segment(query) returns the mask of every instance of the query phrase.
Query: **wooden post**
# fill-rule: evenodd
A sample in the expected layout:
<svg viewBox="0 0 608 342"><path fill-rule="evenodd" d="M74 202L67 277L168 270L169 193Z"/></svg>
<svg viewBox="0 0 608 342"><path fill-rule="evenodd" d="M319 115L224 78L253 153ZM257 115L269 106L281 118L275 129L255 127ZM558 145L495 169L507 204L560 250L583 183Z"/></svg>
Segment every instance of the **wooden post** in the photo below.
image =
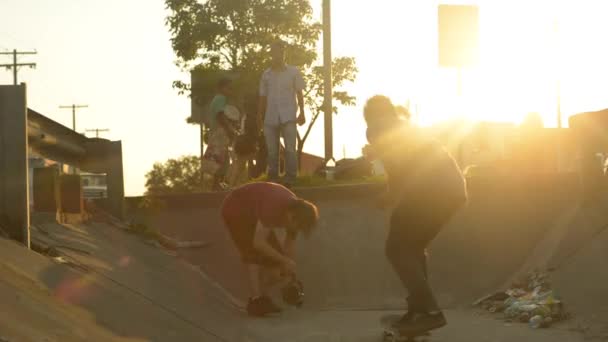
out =
<svg viewBox="0 0 608 342"><path fill-rule="evenodd" d="M323 0L323 45L324 67L324 114L325 136L325 161L333 160L333 106L332 102L333 96L332 92L333 88L332 81L332 61L331 26L331 0Z"/></svg>

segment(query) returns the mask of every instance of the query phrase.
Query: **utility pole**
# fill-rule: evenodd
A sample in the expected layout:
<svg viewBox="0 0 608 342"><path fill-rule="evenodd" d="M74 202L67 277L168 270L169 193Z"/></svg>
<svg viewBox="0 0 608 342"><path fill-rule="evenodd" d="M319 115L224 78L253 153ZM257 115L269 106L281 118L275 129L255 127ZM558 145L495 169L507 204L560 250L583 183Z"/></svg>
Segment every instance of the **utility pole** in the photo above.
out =
<svg viewBox="0 0 608 342"><path fill-rule="evenodd" d="M324 114L325 136L325 161L328 162L334 159L333 152L333 106L332 101L333 97L332 92L333 88L332 81L332 55L331 32L331 0L323 0L323 19L322 23L323 29L323 45L324 67Z"/></svg>
<svg viewBox="0 0 608 342"><path fill-rule="evenodd" d="M560 68L562 63L561 64L560 51L560 41L559 22L557 18L553 22L553 27L555 39L555 47L554 45L555 53L555 58L557 59L556 75L556 103L557 127L561 129L563 126L562 121L561 98L561 72Z"/></svg>
<svg viewBox="0 0 608 342"><path fill-rule="evenodd" d="M36 67L36 63L18 63L16 58L20 55L34 55L38 53L34 51L26 51L20 52L15 49L11 52L0 52L0 55L13 55L13 64L0 64L0 67L4 67L8 69L13 71L13 79L14 85L18 85L18 71L19 67L24 67L26 66L32 68L32 69Z"/></svg>
<svg viewBox="0 0 608 342"><path fill-rule="evenodd" d="M559 129L563 128L561 104L561 81L558 79L556 83L557 93L557 125Z"/></svg>
<svg viewBox="0 0 608 342"><path fill-rule="evenodd" d="M99 138L99 133L102 132L107 132L111 131L108 129L100 129L96 128L98 129L87 129L86 132L95 132L96 134L96 138Z"/></svg>
<svg viewBox="0 0 608 342"><path fill-rule="evenodd" d="M561 73L560 67L562 65L560 56L560 41L559 20L557 16L553 21L554 40L555 38L554 47L554 53L557 60L555 72L556 78L556 109L557 123L556 152L556 169L558 172L562 172L563 157L562 146L562 130L563 126L562 119L562 106Z"/></svg>
<svg viewBox="0 0 608 342"><path fill-rule="evenodd" d="M88 108L88 105L83 105L71 104L73 105L69 105L59 106L60 109L72 109L73 129L75 132L76 130L76 110L82 108Z"/></svg>

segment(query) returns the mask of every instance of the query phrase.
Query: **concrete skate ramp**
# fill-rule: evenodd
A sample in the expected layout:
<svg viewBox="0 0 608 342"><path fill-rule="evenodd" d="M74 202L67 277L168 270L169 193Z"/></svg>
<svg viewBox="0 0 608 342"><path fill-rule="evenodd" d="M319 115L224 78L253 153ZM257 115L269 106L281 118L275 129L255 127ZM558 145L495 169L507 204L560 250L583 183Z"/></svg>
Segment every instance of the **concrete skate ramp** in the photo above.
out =
<svg viewBox="0 0 608 342"><path fill-rule="evenodd" d="M475 298L501 287L523 268L546 233L560 221L565 212L576 204L576 181L570 177L545 176L532 178L506 179L499 183L493 182L471 184L471 202L457 214L432 245L430 252L431 283L436 290L441 304L445 307L468 306ZM384 257L384 242L387 230L387 213L375 208L373 199L383 188L379 185L358 185L296 190L299 195L314 202L319 206L321 217L319 230L311 239L300 242L298 260L299 275L306 286L306 307L321 309L386 309L403 307L406 294ZM206 240L212 244L207 250L183 252L182 256L201 268L237 298L245 300L248 290L243 267L220 221L218 209L224 195L218 194L165 197L165 209L140 215L139 219L178 239ZM137 199L132 199L131 207L135 206Z"/></svg>
<svg viewBox="0 0 608 342"><path fill-rule="evenodd" d="M0 313L0 341L81 341L85 339L92 341L142 341L138 339L120 338L115 334L96 323L93 315L89 312L63 302L54 297L51 292L39 279L36 270L43 268L52 268L56 266L48 259L31 251L12 241L0 239L0 302L2 306Z"/></svg>
<svg viewBox="0 0 608 342"><path fill-rule="evenodd" d="M548 260L545 265L553 270L552 279L554 286L564 298L568 310L574 314L574 320L577 326L583 328L588 339L598 338L603 341L608 340L608 272L606 272L606 263L608 259L608 200L604 199L602 201L586 206L581 206L572 217L568 227L562 230L557 229L553 232L555 236L548 239L555 239L557 247L551 256L540 261Z"/></svg>
<svg viewBox="0 0 608 342"><path fill-rule="evenodd" d="M115 226L98 222L70 225L62 225L45 219L41 220L34 214L32 226L32 243L51 249L55 259L36 253L12 242L0 239L0 331L1 340L16 341L186 341L246 341L246 316L231 303L222 290L196 268L162 249L146 243L138 237L127 233Z"/></svg>
<svg viewBox="0 0 608 342"><path fill-rule="evenodd" d="M386 214L372 207L372 196L382 190L377 184L301 190L300 195L318 203L323 217L318 234L300 245L298 260L307 295L303 310L288 310L278 317L260 320L249 319L234 305L247 296L247 288L241 264L219 221L218 208L222 195L197 195L167 198L167 207L155 213L142 213L146 219L183 240L193 239L209 241L211 246L197 250L181 250L179 256L202 266L203 273L173 255L121 230L120 226L99 222L71 225L62 225L33 217L32 237L37 244L45 244L60 253L62 260L54 260L0 239L0 301L10 310L0 314L0 337L13 341L233 341L238 342L273 341L378 341L380 332L378 321L387 309L402 307L405 294L384 258L383 245L386 232ZM582 208L561 191L537 191L538 196L524 195L510 187L510 192L474 193L470 205L458 214L433 245L431 264L432 280L451 324L433 335L435 341L582 341L577 334L561 329L534 331L525 326L509 327L491 317L481 317L461 308L476 297L501 286L515 274L536 264L555 265L556 288L564 290L565 301L574 308L585 324L605 324L607 276L601 271L605 262L608 238L599 228L608 218L606 207ZM601 334L604 330L598 329L588 334ZM218 281L229 293L216 285Z"/></svg>

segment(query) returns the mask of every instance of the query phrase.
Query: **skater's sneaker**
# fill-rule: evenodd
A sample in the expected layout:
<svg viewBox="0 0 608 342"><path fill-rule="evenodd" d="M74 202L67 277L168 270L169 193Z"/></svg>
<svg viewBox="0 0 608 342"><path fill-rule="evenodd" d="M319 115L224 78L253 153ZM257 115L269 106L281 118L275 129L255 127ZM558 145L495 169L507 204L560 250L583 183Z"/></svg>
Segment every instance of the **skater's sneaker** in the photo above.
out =
<svg viewBox="0 0 608 342"><path fill-rule="evenodd" d="M401 334L414 336L415 335L426 333L426 332L440 328L447 324L445 317L440 311L435 313L413 313L406 319L408 320L402 322L402 324L396 324L395 327Z"/></svg>
<svg viewBox="0 0 608 342"><path fill-rule="evenodd" d="M250 298L247 305L247 311L249 315L257 317L261 317L270 314L278 313L282 311L278 306L274 304L272 300L267 296L259 296L261 297Z"/></svg>
<svg viewBox="0 0 608 342"><path fill-rule="evenodd" d="M408 310L399 320L394 321L391 325L394 329L395 328L399 326L408 324L408 323L413 317L416 312L420 313L425 311L422 311L416 308L412 302L412 301L409 296L406 299L407 306Z"/></svg>
<svg viewBox="0 0 608 342"><path fill-rule="evenodd" d="M407 325L411 321L415 314L414 312L408 311L402 317L391 324L392 327L394 328L398 328L401 326L403 326Z"/></svg>

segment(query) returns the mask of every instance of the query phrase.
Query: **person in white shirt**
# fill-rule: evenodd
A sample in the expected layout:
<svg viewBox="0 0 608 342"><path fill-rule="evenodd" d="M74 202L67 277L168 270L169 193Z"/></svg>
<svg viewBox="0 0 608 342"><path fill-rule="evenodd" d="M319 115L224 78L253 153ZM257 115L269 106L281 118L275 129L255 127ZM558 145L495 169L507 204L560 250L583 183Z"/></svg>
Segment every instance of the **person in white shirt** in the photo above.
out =
<svg viewBox="0 0 608 342"><path fill-rule="evenodd" d="M259 94L260 98L258 114L260 118L264 118L263 125L268 154L268 180L272 182L279 182L279 163L280 137L283 137L285 149L285 168L286 174L283 184L289 187L295 182L298 168L296 147L297 139L297 125L304 125L306 121L304 111L304 105L303 92L305 83L302 75L298 68L285 64L285 43L278 41L271 45L272 66L262 74Z"/></svg>

